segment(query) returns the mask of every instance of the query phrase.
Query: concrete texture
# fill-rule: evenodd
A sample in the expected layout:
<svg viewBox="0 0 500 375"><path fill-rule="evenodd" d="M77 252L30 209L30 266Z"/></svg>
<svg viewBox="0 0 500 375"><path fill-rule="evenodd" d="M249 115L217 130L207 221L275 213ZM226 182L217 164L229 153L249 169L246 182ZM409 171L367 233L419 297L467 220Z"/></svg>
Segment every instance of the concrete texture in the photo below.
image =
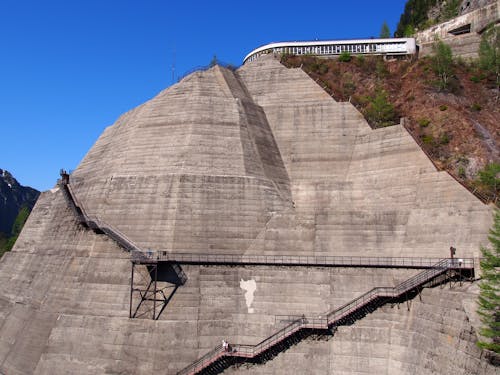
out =
<svg viewBox="0 0 500 375"><path fill-rule="evenodd" d="M497 24L500 20L500 0L495 0L491 1L464 1L461 6L462 11L460 15L450 20L433 26L415 34L414 36L419 47L419 56L425 56L432 53L432 46L437 38L450 45L454 56L460 56L466 58L476 58L478 54L481 35L490 24ZM459 35L454 35L450 32L466 25L470 25L470 33Z"/></svg>
<svg viewBox="0 0 500 375"><path fill-rule="evenodd" d="M247 254L288 254L447 257L450 244L455 246L462 257L477 256L492 221L491 210L444 173L438 172L401 126L373 131L351 104L335 102L300 69L287 69L269 56L249 64L235 72L218 67L191 75L146 103L122 116L114 125L106 129L72 176L72 186L89 215L96 216L123 232L141 247L176 252ZM254 345L276 329L275 314L322 314L377 286L393 286L419 271L393 269L183 266L189 281L178 289L159 320L129 319L130 256L112 241L79 226L58 188L41 195L14 249L0 260L0 373L10 374L174 374L224 340ZM468 374L472 368L480 374L493 374L495 369L485 363L474 343L476 336L469 302L464 308L463 300L470 300L475 294L457 287L425 291L422 302L415 300L409 313L404 306L386 306L350 327L341 328L330 341L304 341L266 364L238 371L257 373L307 373Z"/></svg>

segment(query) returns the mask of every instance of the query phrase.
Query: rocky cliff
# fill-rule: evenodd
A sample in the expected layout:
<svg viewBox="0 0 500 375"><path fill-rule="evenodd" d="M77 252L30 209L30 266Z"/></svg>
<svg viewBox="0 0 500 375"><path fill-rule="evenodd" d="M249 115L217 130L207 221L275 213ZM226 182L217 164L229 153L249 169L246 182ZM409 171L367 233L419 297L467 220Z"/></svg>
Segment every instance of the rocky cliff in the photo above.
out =
<svg viewBox="0 0 500 375"><path fill-rule="evenodd" d="M27 207L31 210L39 196L40 192L33 188L20 185L16 179L7 170L0 169L0 232L10 236L13 223L22 207Z"/></svg>

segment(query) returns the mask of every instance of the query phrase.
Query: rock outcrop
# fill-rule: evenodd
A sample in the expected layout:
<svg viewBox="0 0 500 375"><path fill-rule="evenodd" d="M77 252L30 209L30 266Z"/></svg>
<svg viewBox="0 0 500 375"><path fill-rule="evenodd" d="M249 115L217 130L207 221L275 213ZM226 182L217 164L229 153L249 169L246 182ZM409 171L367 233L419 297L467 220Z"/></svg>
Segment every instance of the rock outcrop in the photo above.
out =
<svg viewBox="0 0 500 375"><path fill-rule="evenodd" d="M498 23L500 19L500 2L496 0L493 1L478 1L474 2L468 1L464 2L461 7L460 15L447 21L432 26L415 34L414 36L419 47L419 56L424 56L432 53L432 46L437 38L451 46L454 57L473 58L477 58L482 34L489 25L493 25Z"/></svg>
<svg viewBox="0 0 500 375"><path fill-rule="evenodd" d="M20 185L16 179L7 170L0 169L0 232L10 235L12 226L21 208L26 207L31 210L39 196L40 192L33 188Z"/></svg>

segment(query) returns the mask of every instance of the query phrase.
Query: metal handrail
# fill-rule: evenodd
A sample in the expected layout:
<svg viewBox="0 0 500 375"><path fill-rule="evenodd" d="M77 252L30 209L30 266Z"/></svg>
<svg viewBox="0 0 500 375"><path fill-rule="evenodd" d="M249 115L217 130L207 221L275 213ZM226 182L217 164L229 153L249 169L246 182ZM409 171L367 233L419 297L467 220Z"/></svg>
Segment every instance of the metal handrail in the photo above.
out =
<svg viewBox="0 0 500 375"><path fill-rule="evenodd" d="M135 243L122 232L108 224L101 221L97 217L88 215L83 204L78 199L69 183L69 174L66 178L62 177L59 184L63 187L64 194L69 200L80 218L82 218L86 225L92 228L93 227L102 231L124 248L129 251L142 251Z"/></svg>
<svg viewBox="0 0 500 375"><path fill-rule="evenodd" d="M133 254L137 257L140 253L143 259L149 259L145 254L148 254L143 250L122 232L110 225L93 216L88 215L82 203L80 202L70 186L70 175L63 170L61 170L61 179L59 180L59 184L62 188L65 197L72 207L80 222L85 224L90 228L99 230L105 234L117 243L123 248ZM187 276L182 269L182 268L174 264L173 268L182 284L184 284L187 280Z"/></svg>
<svg viewBox="0 0 500 375"><path fill-rule="evenodd" d="M198 369L202 369L206 367L209 363L213 362L213 358L215 357L219 357L221 353L225 352L224 348L220 344L217 346L211 351L207 353L195 362L189 366L189 371L191 372L192 371L196 372ZM182 372L182 371L177 374L187 374L190 372Z"/></svg>
<svg viewBox="0 0 500 375"><path fill-rule="evenodd" d="M381 267L388 268L433 268L443 258L405 257L366 257L344 256L310 256L288 255L246 255L222 254L170 253L166 251L148 250L146 251L138 250L132 252L132 261L141 261L145 260L170 262L182 264L222 264L262 265L321 266ZM463 265L468 264L474 260L470 258L463 258Z"/></svg>
<svg viewBox="0 0 500 375"><path fill-rule="evenodd" d="M194 67L185 72L179 77L177 79L178 83L179 82L186 77L191 74L195 72L202 72L207 70L217 65L234 71L239 67L237 65L230 63L224 62L218 59L216 59L216 60L206 65Z"/></svg>
<svg viewBox="0 0 500 375"><path fill-rule="evenodd" d="M206 354L199 360L180 371L178 375L194 374L202 370L211 364L216 362L221 356L233 356L247 358L253 358L259 355L283 340L304 328L309 329L321 329L326 330L333 326L339 325L342 319L351 314L361 309L379 298L397 298L414 289L425 284L450 269L474 269L474 259L442 259L433 265L431 269L427 269L408 279L394 287L376 287L336 309L323 316L315 317L295 316L287 316L291 321L284 327L257 344L253 345L236 344L232 345L233 350L220 354L217 348ZM276 316L277 319L284 316ZM202 362L206 366L200 365Z"/></svg>

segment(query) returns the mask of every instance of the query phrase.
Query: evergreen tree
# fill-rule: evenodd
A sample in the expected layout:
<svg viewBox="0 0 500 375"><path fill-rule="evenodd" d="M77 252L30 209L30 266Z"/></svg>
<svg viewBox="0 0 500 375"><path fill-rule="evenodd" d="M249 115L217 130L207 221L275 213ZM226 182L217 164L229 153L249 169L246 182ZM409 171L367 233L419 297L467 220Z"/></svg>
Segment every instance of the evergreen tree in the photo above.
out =
<svg viewBox="0 0 500 375"><path fill-rule="evenodd" d="M385 20L381 28L380 34L380 38L390 38L391 36L390 30L388 25L386 21Z"/></svg>
<svg viewBox="0 0 500 375"><path fill-rule="evenodd" d="M428 20L428 16L427 14L430 8L436 4L437 0L408 0L405 5L404 13L401 16L394 36L403 37L408 25L411 25L411 29L421 28Z"/></svg>
<svg viewBox="0 0 500 375"><path fill-rule="evenodd" d="M11 232L11 237L7 241L4 246L4 251L10 251L14 245L30 213L29 207L23 206L19 212L13 224Z"/></svg>
<svg viewBox="0 0 500 375"><path fill-rule="evenodd" d="M458 16L460 7L461 0L448 0L444 3L444 7L442 9L442 15L441 20L444 21L448 20L457 16Z"/></svg>
<svg viewBox="0 0 500 375"><path fill-rule="evenodd" d="M496 210L495 214L493 227L490 231L489 241L491 245L491 249L483 247L481 249L483 257L481 261L482 280L480 286L480 292L478 300L478 313L480 314L483 326L480 332L483 336L489 339L488 341L481 341L477 343L480 347L500 353L500 295L499 297L500 288L500 210Z"/></svg>
<svg viewBox="0 0 500 375"><path fill-rule="evenodd" d="M450 80L454 73L453 66L453 57L451 49L449 45L438 39L433 45L432 49L433 51L433 55L431 58L432 68L439 79L439 85L438 85L441 90L447 90L449 87Z"/></svg>
<svg viewBox="0 0 500 375"><path fill-rule="evenodd" d="M481 184L494 195L500 194L500 164L494 162L486 165L483 170L478 171L478 178Z"/></svg>
<svg viewBox="0 0 500 375"><path fill-rule="evenodd" d="M484 32L481 41L479 51L479 66L489 74L493 75L496 82L497 92L500 91L500 35L499 26L491 26L488 30Z"/></svg>
<svg viewBox="0 0 500 375"><path fill-rule="evenodd" d="M378 89L375 94L375 96L371 98L370 102L366 110L365 115L368 121L376 127L383 127L393 125L396 117L396 113L393 105L388 101L387 94L384 90Z"/></svg>
<svg viewBox="0 0 500 375"><path fill-rule="evenodd" d="M413 25L409 24L410 25L406 25L403 36L406 37L412 37L415 33L415 29Z"/></svg>

